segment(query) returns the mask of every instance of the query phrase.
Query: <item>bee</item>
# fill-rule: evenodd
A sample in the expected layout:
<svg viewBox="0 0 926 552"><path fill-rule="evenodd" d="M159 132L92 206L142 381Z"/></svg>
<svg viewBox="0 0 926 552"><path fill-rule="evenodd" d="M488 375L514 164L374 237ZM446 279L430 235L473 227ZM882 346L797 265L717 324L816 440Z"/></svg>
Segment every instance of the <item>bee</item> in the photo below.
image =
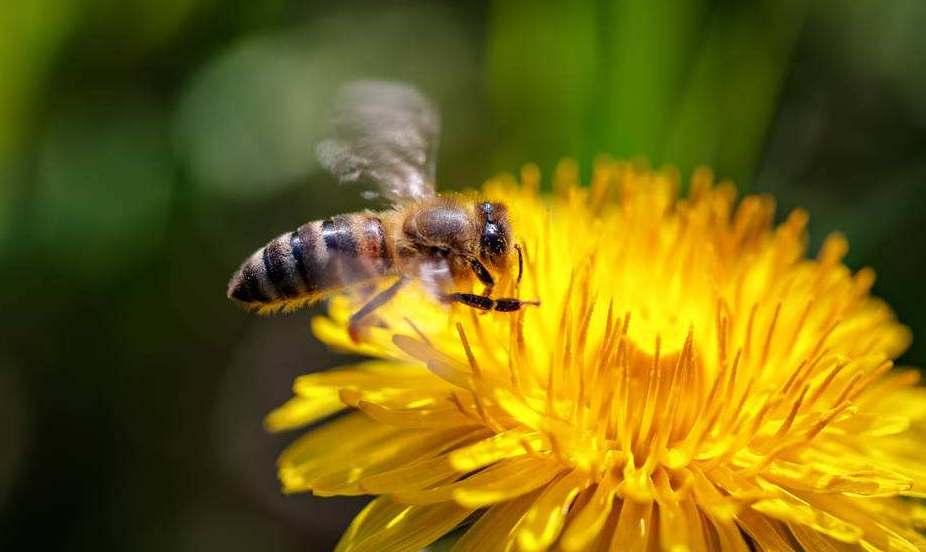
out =
<svg viewBox="0 0 926 552"><path fill-rule="evenodd" d="M362 322L412 281L420 281L440 302L461 304L478 310L511 312L540 302L507 297L492 298L497 275L505 274L517 264L518 283L524 267L520 248L514 241L507 208L503 203L436 194L434 186L435 159L440 123L436 108L417 89L397 83L360 81L343 86L335 104L331 135L317 146L318 161L341 182L370 181L378 189L365 197L383 197L392 203L391 210L340 215L307 223L277 237L251 255L230 279L227 297L245 306L265 312L294 309L319 300L339 291L391 279L391 284L373 297L349 318L349 332L356 342ZM477 280L484 286L482 294L467 292Z"/></svg>

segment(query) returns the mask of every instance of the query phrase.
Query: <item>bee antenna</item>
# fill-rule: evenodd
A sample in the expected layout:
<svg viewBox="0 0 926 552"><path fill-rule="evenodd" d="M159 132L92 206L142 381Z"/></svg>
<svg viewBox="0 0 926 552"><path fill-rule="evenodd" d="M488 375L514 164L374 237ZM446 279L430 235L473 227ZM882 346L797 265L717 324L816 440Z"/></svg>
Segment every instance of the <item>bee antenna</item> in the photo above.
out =
<svg viewBox="0 0 926 552"><path fill-rule="evenodd" d="M522 252L521 248L519 244L515 243L514 246L517 251L518 257L518 272L517 283L520 283L523 271L523 261Z"/></svg>

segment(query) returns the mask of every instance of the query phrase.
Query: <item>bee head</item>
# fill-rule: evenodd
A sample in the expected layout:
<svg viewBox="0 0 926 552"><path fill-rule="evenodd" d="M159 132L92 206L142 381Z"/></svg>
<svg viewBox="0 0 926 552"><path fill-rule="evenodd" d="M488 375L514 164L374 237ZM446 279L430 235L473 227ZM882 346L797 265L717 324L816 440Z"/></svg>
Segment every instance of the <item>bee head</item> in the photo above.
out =
<svg viewBox="0 0 926 552"><path fill-rule="evenodd" d="M497 269L502 269L506 266L511 246L511 230L507 215L507 209L502 203L482 202L477 209L482 225L480 241L480 258Z"/></svg>

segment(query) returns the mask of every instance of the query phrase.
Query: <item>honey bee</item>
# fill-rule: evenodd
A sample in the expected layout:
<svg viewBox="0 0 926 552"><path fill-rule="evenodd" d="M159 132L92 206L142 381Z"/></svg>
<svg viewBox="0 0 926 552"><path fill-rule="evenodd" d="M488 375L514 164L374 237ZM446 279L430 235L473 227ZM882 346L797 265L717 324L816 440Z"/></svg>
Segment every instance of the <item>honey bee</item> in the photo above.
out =
<svg viewBox="0 0 926 552"><path fill-rule="evenodd" d="M227 297L245 306L263 312L294 309L314 302L346 288L354 288L391 278L395 281L364 304L349 320L349 333L357 341L362 321L397 294L408 282L419 281L442 303L459 303L479 310L516 311L527 305L539 305L539 301L491 297L496 278L517 266L517 282L524 268L520 247L515 243L505 204L437 194L434 188L435 156L440 123L436 109L418 90L402 84L366 81L345 84L337 98L331 136L317 146L320 163L341 182L371 181L379 190L366 196L381 196L393 203L391 210L348 214L307 223L270 241L246 260L230 280ZM482 294L466 292L476 280L484 286Z"/></svg>

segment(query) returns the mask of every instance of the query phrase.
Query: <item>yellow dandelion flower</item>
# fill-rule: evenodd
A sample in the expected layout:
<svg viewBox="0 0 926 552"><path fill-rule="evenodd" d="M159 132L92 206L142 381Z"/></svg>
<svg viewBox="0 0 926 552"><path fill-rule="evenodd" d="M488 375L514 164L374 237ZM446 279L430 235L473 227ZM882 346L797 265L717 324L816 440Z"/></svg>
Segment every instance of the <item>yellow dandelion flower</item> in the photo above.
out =
<svg viewBox="0 0 926 552"><path fill-rule="evenodd" d="M817 552L926 550L923 507L905 497L924 495L926 470L921 451L926 392L915 385L919 373L891 368L912 337L884 303L868 295L875 276L869 268L853 274L840 262L848 246L841 235L829 236L815 260L805 258L807 213L797 210L775 227L773 199L750 195L738 202L731 184L714 185L709 171L696 172L687 198L677 198L678 176L611 161L601 161L588 188L579 188L574 164L560 165L551 197L539 194L537 168L525 168L519 182L504 176L487 183L484 195L507 203L526 258L522 283L506 282L500 291L543 300L541 306L510 314L479 314L460 306L448 311L412 289L377 312L383 323L357 346L347 337L346 324L352 306L346 297L333 301L328 316L314 320L315 335L332 346L379 359L297 379L294 398L266 419L272 430L291 429L351 409L294 442L279 458L279 475L286 493L377 496L352 522L336 549L341 552L413 552L460 526L466 529L452 551L620 550Z"/></svg>

